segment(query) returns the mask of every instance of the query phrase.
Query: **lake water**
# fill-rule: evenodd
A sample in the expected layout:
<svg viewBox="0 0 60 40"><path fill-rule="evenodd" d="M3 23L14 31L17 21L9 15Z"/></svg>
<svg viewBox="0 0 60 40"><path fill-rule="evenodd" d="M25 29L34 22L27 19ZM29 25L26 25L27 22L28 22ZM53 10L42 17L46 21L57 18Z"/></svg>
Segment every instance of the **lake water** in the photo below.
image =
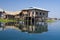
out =
<svg viewBox="0 0 60 40"><path fill-rule="evenodd" d="M60 21L55 21L57 22L49 23L45 23L45 22L33 25L31 25L19 24L20 25L17 24L15 25L11 24L11 25L8 23L9 24L5 23L7 24L3 23L0 23L0 40L60 40ZM17 25L18 25L19 26L15 26Z"/></svg>

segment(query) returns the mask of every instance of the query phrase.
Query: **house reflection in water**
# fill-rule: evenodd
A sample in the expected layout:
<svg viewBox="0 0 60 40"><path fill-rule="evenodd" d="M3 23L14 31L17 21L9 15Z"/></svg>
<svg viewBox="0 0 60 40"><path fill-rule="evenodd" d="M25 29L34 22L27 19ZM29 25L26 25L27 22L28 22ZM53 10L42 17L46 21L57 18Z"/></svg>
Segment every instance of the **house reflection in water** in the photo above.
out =
<svg viewBox="0 0 60 40"><path fill-rule="evenodd" d="M3 30L7 28L17 29L23 32L34 33L38 33L47 32L48 30L48 28L46 27L48 27L46 22L41 22L40 24L32 25L19 24L17 21L17 23L13 22L10 22L6 23L0 23L0 30Z"/></svg>
<svg viewBox="0 0 60 40"><path fill-rule="evenodd" d="M5 24L0 22L0 31L4 30L4 28Z"/></svg>
<svg viewBox="0 0 60 40"><path fill-rule="evenodd" d="M0 22L0 31L2 31L8 29L17 29L19 28L15 26L16 23L15 22L11 22L3 23Z"/></svg>
<svg viewBox="0 0 60 40"><path fill-rule="evenodd" d="M19 28L22 32L34 33L38 33L47 32L48 30L47 26L48 28L47 23L43 22L43 24L41 21L41 24L31 25L20 25Z"/></svg>

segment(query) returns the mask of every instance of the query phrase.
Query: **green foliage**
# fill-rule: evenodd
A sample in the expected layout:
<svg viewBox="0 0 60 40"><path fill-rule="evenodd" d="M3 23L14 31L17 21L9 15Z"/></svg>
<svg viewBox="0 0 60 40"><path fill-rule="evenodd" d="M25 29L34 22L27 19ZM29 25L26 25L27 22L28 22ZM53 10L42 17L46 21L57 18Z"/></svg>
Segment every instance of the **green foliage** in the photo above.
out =
<svg viewBox="0 0 60 40"><path fill-rule="evenodd" d="M16 20L8 19L0 19L0 22L6 22L4 23L9 22L16 22Z"/></svg>
<svg viewBox="0 0 60 40"><path fill-rule="evenodd" d="M48 23L54 22L54 20L46 20L46 22L50 22Z"/></svg>

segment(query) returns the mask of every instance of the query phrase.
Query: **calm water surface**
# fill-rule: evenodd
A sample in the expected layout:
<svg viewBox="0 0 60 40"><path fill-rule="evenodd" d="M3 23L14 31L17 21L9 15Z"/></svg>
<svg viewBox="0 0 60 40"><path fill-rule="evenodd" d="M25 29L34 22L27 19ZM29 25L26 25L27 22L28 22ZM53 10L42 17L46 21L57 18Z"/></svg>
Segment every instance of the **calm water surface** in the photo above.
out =
<svg viewBox="0 0 60 40"><path fill-rule="evenodd" d="M60 21L57 21L53 23L44 23L40 24L42 23L36 25L32 25L28 26L29 25L23 25L25 24L21 25L19 23L19 26L15 27L10 25L4 24L6 25L0 23L0 25L1 27L0 28L0 40L60 40ZM1 25L5 25L4 26L1 26Z"/></svg>

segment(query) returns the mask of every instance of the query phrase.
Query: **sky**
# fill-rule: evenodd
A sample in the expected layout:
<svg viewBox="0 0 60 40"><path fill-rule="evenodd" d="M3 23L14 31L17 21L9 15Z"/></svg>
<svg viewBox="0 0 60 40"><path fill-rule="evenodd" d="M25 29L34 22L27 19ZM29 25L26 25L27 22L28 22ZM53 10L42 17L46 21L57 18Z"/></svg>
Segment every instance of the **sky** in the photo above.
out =
<svg viewBox="0 0 60 40"><path fill-rule="evenodd" d="M51 12L48 13L48 17L56 18L60 18L60 7L59 3L60 5L60 0L0 0L0 8L4 9L2 10L11 11L16 11L21 10L25 8L33 7L37 7L46 9Z"/></svg>

